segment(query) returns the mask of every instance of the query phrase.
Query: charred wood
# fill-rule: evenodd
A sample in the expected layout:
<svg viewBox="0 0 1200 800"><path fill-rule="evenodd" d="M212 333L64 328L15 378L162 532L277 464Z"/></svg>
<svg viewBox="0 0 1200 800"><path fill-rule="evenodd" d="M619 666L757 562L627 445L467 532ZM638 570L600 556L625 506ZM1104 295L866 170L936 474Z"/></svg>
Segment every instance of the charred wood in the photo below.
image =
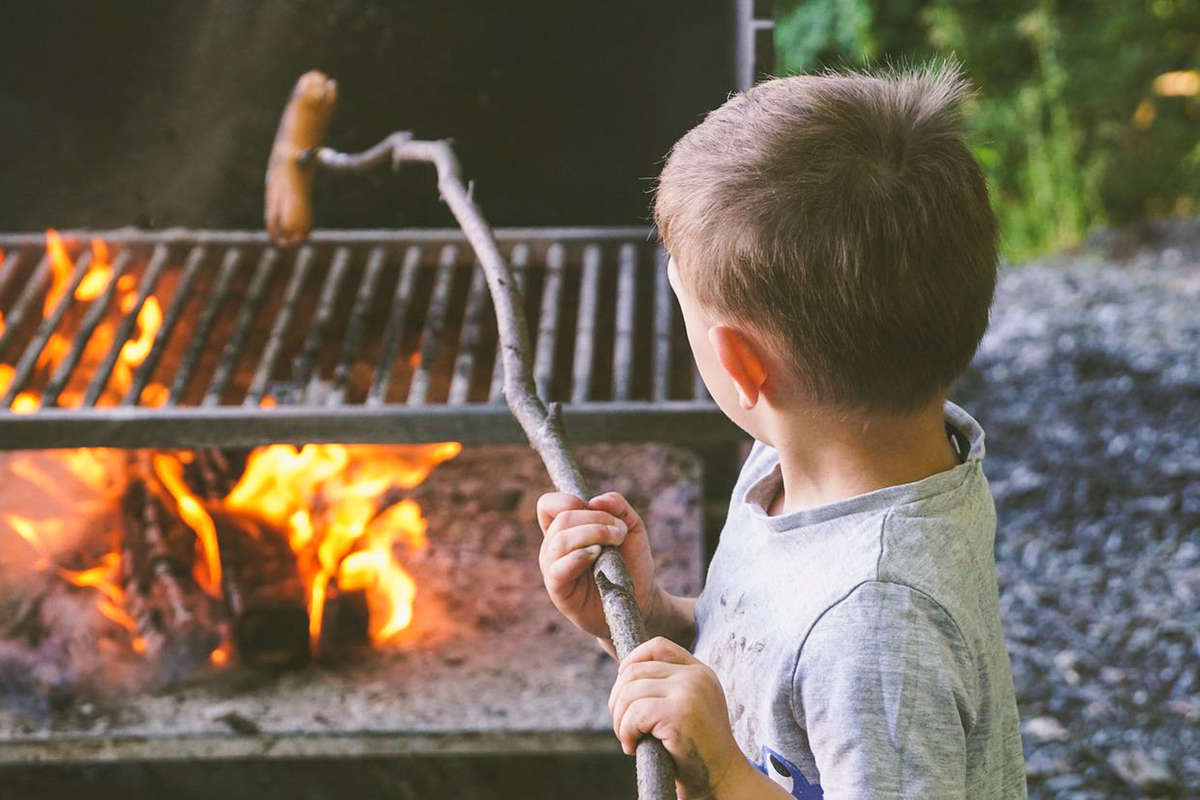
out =
<svg viewBox="0 0 1200 800"><path fill-rule="evenodd" d="M135 456L134 473L125 502L125 530L122 539L122 571L129 612L137 624L137 632L148 658L158 665L161 680L169 685L183 681L208 664L211 653L221 642L221 613L218 605L199 588L191 574L195 559L194 535L183 523L167 513L160 498L150 484L154 480L149 454Z"/></svg>
<svg viewBox="0 0 1200 800"><path fill-rule="evenodd" d="M232 628L232 642L239 662L246 666L268 669L278 669L304 665L309 659L309 623L305 588L297 570L296 561L283 532L266 528L262 523L223 513L217 501L224 497L236 482L227 457L217 450L199 452L195 464L200 486L216 528L222 566L222 589Z"/></svg>

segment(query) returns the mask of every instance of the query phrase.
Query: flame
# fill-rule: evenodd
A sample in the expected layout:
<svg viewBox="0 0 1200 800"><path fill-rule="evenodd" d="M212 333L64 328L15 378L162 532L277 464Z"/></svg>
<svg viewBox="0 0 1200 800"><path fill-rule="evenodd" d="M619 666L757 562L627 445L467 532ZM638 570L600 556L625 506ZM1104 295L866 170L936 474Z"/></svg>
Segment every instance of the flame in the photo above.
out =
<svg viewBox="0 0 1200 800"><path fill-rule="evenodd" d="M231 647L228 643L224 643L212 651L209 658L210 663L215 667L222 667L228 664L231 654Z"/></svg>
<svg viewBox="0 0 1200 800"><path fill-rule="evenodd" d="M98 611L106 618L131 632L136 632L138 623L124 610L125 594L117 582L121 569L119 553L111 552L104 555L97 566L82 571L72 571L59 567L56 571L58 575L68 582L76 586L93 588L102 595L97 604Z"/></svg>
<svg viewBox="0 0 1200 800"><path fill-rule="evenodd" d="M159 298L151 294L146 297L137 311L136 327L131 338L122 345L108 385L97 401L98 406L115 405L132 385L134 371L148 356L162 324L163 312ZM112 286L115 276L109 245L103 239L95 238L90 241L91 261L71 297L82 304L97 300L111 287L116 291L116 311L121 314L129 314L138 303L137 280L133 274L121 275ZM30 376L24 389L15 399L11 409L14 413L32 413L42 406L40 392L27 387L40 385L71 350L70 333L75 317L68 317L46 342L35 364L37 372ZM43 316L48 316L67 295L76 266L61 235L50 227L45 234L45 249L51 272L50 286L43 301ZM79 376L90 375L111 347L117 325L111 320L102 320L90 336L73 374ZM163 406L169 398L169 391L159 384L151 383L143 390L142 401L149 406ZM74 385L63 387L57 402L62 407L78 407L84 398L80 385L72 380ZM11 365L0 363L0 394L7 393L15 372ZM0 315L0 332L5 323Z"/></svg>
<svg viewBox="0 0 1200 800"><path fill-rule="evenodd" d="M183 465L181 461L161 452L153 457L154 472L175 500L180 516L196 533L203 560L197 562L196 581L209 596L219 597L221 592L222 571L216 529L211 517L183 480Z"/></svg>
<svg viewBox="0 0 1200 800"><path fill-rule="evenodd" d="M341 563L337 577L339 587L346 590L367 589L372 639L385 642L407 627L411 623L416 586L412 578L393 558L393 547L400 536L412 551L421 552L427 548L426 522L417 503L407 498L391 507L372 521L367 532L365 548L349 554Z"/></svg>
<svg viewBox="0 0 1200 800"><path fill-rule="evenodd" d="M51 335L38 358L36 364L37 368L52 369L67 354L70 348L70 341L60 333L56 332Z"/></svg>
<svg viewBox="0 0 1200 800"><path fill-rule="evenodd" d="M332 583L341 591L365 591L370 615L370 636L377 645L389 641L410 624L417 585L396 559L398 545L418 553L427 547L425 522L415 501L406 498L380 511L381 500L391 488L409 489L421 483L435 466L459 454L462 445L452 442L391 448L330 444L309 444L298 450L291 445L271 445L252 452L244 474L223 502L227 510L253 516L286 533L308 590L310 634L314 642L319 641L325 604Z"/></svg>
<svg viewBox="0 0 1200 800"><path fill-rule="evenodd" d="M32 413L40 407L40 401L39 396L31 392L21 392L15 397L11 407L12 412L20 414L25 414Z"/></svg>
<svg viewBox="0 0 1200 800"><path fill-rule="evenodd" d="M45 245L52 273L52 283L44 301L43 314L48 316L56 306L69 287L70 279L74 268L74 264L58 232L53 229L47 229Z"/></svg>
<svg viewBox="0 0 1200 800"><path fill-rule="evenodd" d="M75 299L81 301L90 301L100 296L107 287L112 278L113 270L109 260L109 252L106 243L100 239L93 239L91 243L92 253L92 261L87 272L77 287L74 294Z"/></svg>
<svg viewBox="0 0 1200 800"><path fill-rule="evenodd" d="M201 501L184 479L188 454L158 453L150 459L164 500L195 533L197 557L194 575L198 586L215 599L222 595L222 568L217 529L209 509L219 504L224 513L241 514L268 524L252 527L286 536L307 589L311 637L319 641L327 598L340 592L362 592L368 602L370 639L378 645L392 640L411 623L417 586L400 561L427 549L426 522L415 500L389 498L389 491L411 488L422 482L436 465L457 455L462 447L455 443L381 448L339 444L275 445L254 450L238 483L220 503ZM59 232L47 228L44 246L52 279L43 302L44 317L63 302L90 303L113 291L111 313L125 315L136 312L134 333L121 346L108 383L96 403L111 406L132 388L135 371L147 360L164 321L160 298L148 293L139 305L138 281L134 274L116 276L109 244L98 238L90 241L90 264L69 298L71 280L77 266ZM96 611L130 633L129 646L138 655L149 649L128 611L122 582L120 552L109 552L88 569L70 570L53 563L62 520L36 519L2 511L0 518L33 549L34 568L96 593ZM19 388L10 408L13 413L32 413L42 406L40 387L71 350L71 328L80 319L73 304L60 327L50 335L25 386L13 387L14 367L0 363L0 395ZM81 404L83 387L75 377L89 376L114 345L116 320L102 316L79 356L79 363L56 401L65 408ZM108 463L85 448L62 452L63 463L77 481L96 495L95 503L113 503L116 480ZM58 503L72 503L54 471L14 462L13 475ZM138 402L155 407L169 402L170 389L159 383L147 382ZM228 641L210 653L210 663L220 668L232 659ZM276 400L268 395L259 402L262 408L274 408ZM88 503L75 501L70 508L79 513ZM419 366L419 351L409 362Z"/></svg>
<svg viewBox="0 0 1200 800"><path fill-rule="evenodd" d="M156 335L161 325L163 317L161 307L156 297L148 296L139 311L137 318L138 335L124 344L120 353L120 357L123 362L132 367L140 365L148 355ZM132 302L128 307L132 308Z"/></svg>

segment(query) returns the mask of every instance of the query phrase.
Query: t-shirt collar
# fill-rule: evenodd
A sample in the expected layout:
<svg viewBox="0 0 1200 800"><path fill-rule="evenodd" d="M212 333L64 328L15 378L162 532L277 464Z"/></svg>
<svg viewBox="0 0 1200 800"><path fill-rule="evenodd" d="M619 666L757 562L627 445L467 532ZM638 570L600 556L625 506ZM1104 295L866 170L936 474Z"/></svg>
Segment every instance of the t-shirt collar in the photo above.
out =
<svg viewBox="0 0 1200 800"><path fill-rule="evenodd" d="M958 431L968 444L966 459L957 466L914 482L887 487L824 505L775 516L768 515L767 509L778 492L782 478L778 459L767 474L747 487L741 500L751 516L773 531L782 532L840 517L879 510L921 499L953 488L961 483L969 472L981 462L985 451L983 429L965 410L947 400L944 410L946 424Z"/></svg>

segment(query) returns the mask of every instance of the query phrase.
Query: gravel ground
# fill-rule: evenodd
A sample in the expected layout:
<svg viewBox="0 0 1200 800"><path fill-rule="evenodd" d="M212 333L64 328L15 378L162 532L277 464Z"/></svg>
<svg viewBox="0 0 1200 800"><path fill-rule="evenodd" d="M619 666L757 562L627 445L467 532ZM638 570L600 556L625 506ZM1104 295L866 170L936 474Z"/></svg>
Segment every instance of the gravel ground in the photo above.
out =
<svg viewBox="0 0 1200 800"><path fill-rule="evenodd" d="M1200 797L1200 320L1200 222L1172 222L1095 237L1082 251L1003 271L990 328L974 364L952 395L981 421L988 435L985 465L1000 513L997 552L1001 599L1021 716L1031 798Z"/></svg>

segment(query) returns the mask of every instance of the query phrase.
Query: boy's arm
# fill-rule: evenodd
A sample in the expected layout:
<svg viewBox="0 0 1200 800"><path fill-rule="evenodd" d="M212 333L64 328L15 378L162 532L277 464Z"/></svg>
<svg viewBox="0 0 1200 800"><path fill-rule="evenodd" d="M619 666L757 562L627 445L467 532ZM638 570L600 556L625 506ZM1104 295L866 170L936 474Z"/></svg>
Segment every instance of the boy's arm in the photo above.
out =
<svg viewBox="0 0 1200 800"><path fill-rule="evenodd" d="M903 584L867 581L825 612L806 638L799 655L793 687L794 715L806 731L826 800L846 798L965 798L966 735L976 722L977 675L961 631L945 610L927 595Z"/></svg>
<svg viewBox="0 0 1200 800"><path fill-rule="evenodd" d="M685 648L691 649L696 637L695 612L697 598L674 595L661 589L658 593L658 602L656 608L652 609L647 619L647 626L649 637L662 636L671 640Z"/></svg>

